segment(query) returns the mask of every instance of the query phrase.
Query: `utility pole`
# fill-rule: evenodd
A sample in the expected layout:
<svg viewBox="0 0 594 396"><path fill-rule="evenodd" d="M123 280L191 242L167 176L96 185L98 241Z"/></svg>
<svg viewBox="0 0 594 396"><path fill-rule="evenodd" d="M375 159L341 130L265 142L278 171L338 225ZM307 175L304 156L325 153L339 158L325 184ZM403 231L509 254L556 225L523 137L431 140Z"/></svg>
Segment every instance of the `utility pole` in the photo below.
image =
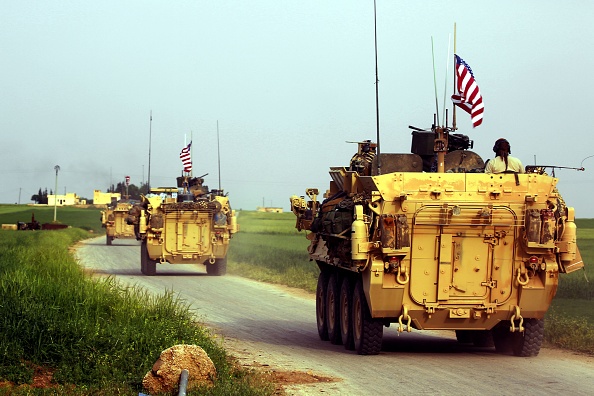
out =
<svg viewBox="0 0 594 396"><path fill-rule="evenodd" d="M56 222L57 206L57 195L58 177L58 173L60 169L60 166L58 165L57 164L54 168L56 172L55 184L54 195L54 223Z"/></svg>

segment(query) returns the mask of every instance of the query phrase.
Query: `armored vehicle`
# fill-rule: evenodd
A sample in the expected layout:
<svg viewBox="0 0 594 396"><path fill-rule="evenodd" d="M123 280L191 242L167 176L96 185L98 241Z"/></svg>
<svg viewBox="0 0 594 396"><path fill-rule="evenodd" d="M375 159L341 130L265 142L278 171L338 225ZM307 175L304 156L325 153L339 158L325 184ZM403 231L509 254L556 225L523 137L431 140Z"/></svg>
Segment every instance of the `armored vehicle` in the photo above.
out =
<svg viewBox="0 0 594 396"><path fill-rule="evenodd" d="M559 274L572 272L583 267L576 241L575 211L566 205L556 187L558 178L547 175L544 167L528 166L523 174L485 174L483 158L471 151L472 143L465 135L453 134L448 128L435 127L426 131L418 129L412 132L412 153L398 154L376 153L376 145L370 141L361 142L348 167L330 167L330 184L322 202L318 201L319 191L314 188L306 189L306 196L291 196L291 208L297 218L296 229L306 231L309 256L320 268L316 297L316 315L319 337L362 354L380 353L384 326L395 323L399 332L412 329L455 330L458 341L473 343L478 346L494 345L497 351L522 356L537 356L543 339L545 314L557 290Z"/></svg>
<svg viewBox="0 0 594 396"><path fill-rule="evenodd" d="M134 239L135 237L134 226L127 224L128 211L132 208L133 203L125 201L121 201L119 202L114 202L108 206L105 210L101 211L101 219L102 225L106 230L106 245L112 245L112 241L117 238L130 239Z"/></svg>
<svg viewBox="0 0 594 396"><path fill-rule="evenodd" d="M156 275L156 263L185 264L205 264L208 275L222 275L226 274L227 253L232 235L238 231L235 211L231 209L228 197L220 190L210 190L203 184L204 178L183 176L177 179L177 187L164 187L151 189L151 193L142 197L142 203L133 207L129 213L128 222L135 225L137 239L141 241L140 257L142 274Z"/></svg>

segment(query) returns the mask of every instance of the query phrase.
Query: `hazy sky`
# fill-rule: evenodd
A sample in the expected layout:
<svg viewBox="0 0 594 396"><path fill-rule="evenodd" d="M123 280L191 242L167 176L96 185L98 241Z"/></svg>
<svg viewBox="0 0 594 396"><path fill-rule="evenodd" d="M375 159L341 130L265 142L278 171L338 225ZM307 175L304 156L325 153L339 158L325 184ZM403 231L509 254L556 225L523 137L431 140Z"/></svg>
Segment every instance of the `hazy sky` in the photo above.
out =
<svg viewBox="0 0 594 396"><path fill-rule="evenodd" d="M40 188L55 189L55 165L60 165L57 193L72 192L91 199L95 188L104 191L128 175L136 186L149 176L149 127L151 131L151 186L171 186L182 170L179 154L186 141L193 139L194 176L205 174L209 188L218 187L217 122L219 126L222 189L229 193L233 208L252 210L261 205L289 207L289 197L311 187L327 189L329 166L346 166L357 146L344 142L376 138L373 0L129 1L56 1L0 0L0 203L27 203ZM594 1L405 1L377 0L377 16L381 152L410 152L410 125L429 129L435 110L431 41L433 37L439 108L442 113L447 75L447 97L452 94L451 66L447 72L448 47L453 52L453 30L457 26L456 52L471 65L485 102L484 124L473 130L469 116L458 111L458 131L474 139L474 150L485 159L493 157L492 144L499 136L510 139L513 154L525 163L578 167L587 156L593 156L594 94ZM577 217L594 217L593 158L583 161L586 171L558 170L559 188L568 205L576 207Z"/></svg>

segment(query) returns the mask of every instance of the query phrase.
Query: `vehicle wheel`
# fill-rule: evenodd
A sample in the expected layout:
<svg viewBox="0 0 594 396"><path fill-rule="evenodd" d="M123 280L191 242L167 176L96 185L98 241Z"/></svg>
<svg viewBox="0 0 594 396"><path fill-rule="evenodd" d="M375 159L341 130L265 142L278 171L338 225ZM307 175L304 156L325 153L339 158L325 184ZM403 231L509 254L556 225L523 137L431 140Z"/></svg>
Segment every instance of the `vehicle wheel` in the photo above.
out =
<svg viewBox="0 0 594 396"><path fill-rule="evenodd" d="M373 355L377 354L381 351L383 332L383 326L382 322L372 319L365 296L361 280L358 280L354 289L352 307L353 334L354 346L358 354L365 355Z"/></svg>
<svg viewBox="0 0 594 396"><path fill-rule="evenodd" d="M457 341L460 343L473 343L473 339L472 332L471 330L456 330L455 332Z"/></svg>
<svg viewBox="0 0 594 396"><path fill-rule="evenodd" d="M112 245L112 242L114 238L111 236L107 235L106 238L106 245Z"/></svg>
<svg viewBox="0 0 594 396"><path fill-rule="evenodd" d="M472 333L472 341L475 347L493 347L494 345L492 334L490 330L474 330Z"/></svg>
<svg viewBox="0 0 594 396"><path fill-rule="evenodd" d="M316 318L318 333L321 340L325 341L329 340L328 333L328 328L326 318L326 295L328 284L328 275L324 272L320 272L318 279L316 293Z"/></svg>
<svg viewBox="0 0 594 396"><path fill-rule="evenodd" d="M346 350L354 350L352 314L352 304L353 292L352 283L348 277L344 277L340 288L339 311L339 318L341 337Z"/></svg>
<svg viewBox="0 0 594 396"><path fill-rule="evenodd" d="M511 353L512 349L512 345L513 335L509 330L509 322L501 322L497 325L491 330L494 344L496 351L501 354L507 354Z"/></svg>
<svg viewBox="0 0 594 396"><path fill-rule="evenodd" d="M150 258L148 253L146 241L143 241L141 245L140 251L141 257L141 272L145 275L152 276L156 274L156 265L157 261Z"/></svg>
<svg viewBox="0 0 594 396"><path fill-rule="evenodd" d="M206 265L207 274L213 276L221 276L226 274L227 262L227 258L225 257L226 258L215 259L215 263L211 264L207 262Z"/></svg>
<svg viewBox="0 0 594 396"><path fill-rule="evenodd" d="M333 344L338 345L342 344L340 328L339 311L339 304L340 294L338 274L335 272L330 275L327 288L326 299L326 315L329 341Z"/></svg>
<svg viewBox="0 0 594 396"><path fill-rule="evenodd" d="M531 318L527 319L524 319L524 333L513 333L513 355L524 357L536 356L539 354L540 348L544 339L544 319L538 319Z"/></svg>

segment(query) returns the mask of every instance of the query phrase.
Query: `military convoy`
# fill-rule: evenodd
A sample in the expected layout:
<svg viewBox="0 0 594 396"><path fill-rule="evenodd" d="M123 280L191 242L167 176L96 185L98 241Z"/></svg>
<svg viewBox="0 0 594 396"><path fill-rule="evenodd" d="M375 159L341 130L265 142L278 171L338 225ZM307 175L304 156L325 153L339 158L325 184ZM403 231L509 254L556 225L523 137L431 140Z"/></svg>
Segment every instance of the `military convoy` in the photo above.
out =
<svg viewBox="0 0 594 396"><path fill-rule="evenodd" d="M524 356L538 355L543 339L545 314L557 290L559 273L568 273L584 267L577 246L574 208L566 206L556 187L558 179L547 175L543 167L527 167L524 174L485 174L483 158L471 151L472 143L465 135L455 134L448 128L434 127L426 131L416 128L412 133L411 153L402 154L378 153L372 141L359 142L357 151L347 167L330 167L330 188L323 194L324 200L319 203L320 192L314 188L306 189L306 196L291 196L291 208L297 219L296 228L307 232L309 259L316 262L320 270L316 295L316 318L319 337L364 355L380 353L384 327L395 323L399 332L415 329L455 330L458 341L483 346L493 344L498 352Z"/></svg>
<svg viewBox="0 0 594 396"><path fill-rule="evenodd" d="M231 208L228 196L221 190L210 190L205 186L203 177L182 176L177 178L177 187L153 188L148 195L142 197L142 202L129 210L127 221L134 226L136 238L141 241L140 256L141 272L146 275L156 275L156 263L185 264L204 263L208 275L220 276L226 274L227 256L230 239L238 230L235 211Z"/></svg>
<svg viewBox="0 0 594 396"><path fill-rule="evenodd" d="M101 217L102 227L106 229L106 245L112 245L113 239L134 239L135 237L134 226L127 224L128 211L133 207L133 203L128 201L121 201L119 202L114 202L108 206L105 210L101 211Z"/></svg>

